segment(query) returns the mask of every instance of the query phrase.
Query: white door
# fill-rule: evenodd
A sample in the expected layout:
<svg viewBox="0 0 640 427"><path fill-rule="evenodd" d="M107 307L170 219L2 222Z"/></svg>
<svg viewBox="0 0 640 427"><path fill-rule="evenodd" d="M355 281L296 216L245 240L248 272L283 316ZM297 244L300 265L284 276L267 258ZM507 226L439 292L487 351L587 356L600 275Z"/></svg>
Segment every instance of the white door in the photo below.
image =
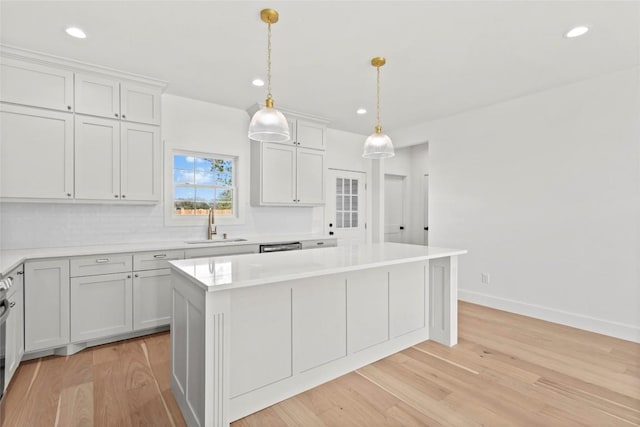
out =
<svg viewBox="0 0 640 427"><path fill-rule="evenodd" d="M423 198L424 214L423 212L424 218L423 225L424 231L424 245L428 245L428 231L429 227L428 216L428 200L429 176L424 174L423 181L423 188L424 200Z"/></svg>
<svg viewBox="0 0 640 427"><path fill-rule="evenodd" d="M385 177L384 201L385 207L385 241L401 243L405 242L405 237L406 233L405 226L405 211L404 207L405 195L405 186L406 176L390 175L386 174Z"/></svg>
<svg viewBox="0 0 640 427"><path fill-rule="evenodd" d="M327 176L327 193L325 215L325 221L327 233L337 238L339 245L354 243L366 243L366 237L366 175L362 172L329 169Z"/></svg>

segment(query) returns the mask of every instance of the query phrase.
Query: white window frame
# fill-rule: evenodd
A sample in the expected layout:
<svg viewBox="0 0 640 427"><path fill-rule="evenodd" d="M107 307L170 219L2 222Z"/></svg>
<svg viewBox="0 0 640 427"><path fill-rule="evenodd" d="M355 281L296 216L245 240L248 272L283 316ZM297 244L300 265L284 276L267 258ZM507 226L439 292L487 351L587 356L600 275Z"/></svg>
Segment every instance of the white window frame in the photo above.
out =
<svg viewBox="0 0 640 427"><path fill-rule="evenodd" d="M165 163L166 172L165 177L165 225L172 226L206 226L208 219L208 215L176 215L174 207L175 187L174 180L174 155L180 155L201 158L210 158L226 160L231 160L233 164L232 180L233 184L231 187L233 192L233 215L215 216L215 223L219 225L231 225L244 223L240 206L242 198L240 197L241 185L239 169L240 167L240 160L238 156L209 152L200 152L178 149L172 149L167 151L167 159ZM209 186L203 185L201 186L206 188ZM199 185L194 185L195 189Z"/></svg>

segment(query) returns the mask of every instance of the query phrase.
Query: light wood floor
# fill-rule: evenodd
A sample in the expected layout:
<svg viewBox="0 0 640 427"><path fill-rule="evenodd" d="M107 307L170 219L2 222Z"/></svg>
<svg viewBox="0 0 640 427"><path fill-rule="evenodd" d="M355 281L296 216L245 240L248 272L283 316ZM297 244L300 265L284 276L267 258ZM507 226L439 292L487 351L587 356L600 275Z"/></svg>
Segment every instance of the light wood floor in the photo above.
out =
<svg viewBox="0 0 640 427"><path fill-rule="evenodd" d="M467 303L460 303L459 331L460 341L456 347L449 348L430 342L425 342L233 423L232 427L267 426L459 426L476 425L499 426L618 426L640 425L640 345ZM70 357L52 357L26 362L21 365L5 397L5 426L183 426L184 422L170 392L169 379L169 334L164 333L86 350Z"/></svg>

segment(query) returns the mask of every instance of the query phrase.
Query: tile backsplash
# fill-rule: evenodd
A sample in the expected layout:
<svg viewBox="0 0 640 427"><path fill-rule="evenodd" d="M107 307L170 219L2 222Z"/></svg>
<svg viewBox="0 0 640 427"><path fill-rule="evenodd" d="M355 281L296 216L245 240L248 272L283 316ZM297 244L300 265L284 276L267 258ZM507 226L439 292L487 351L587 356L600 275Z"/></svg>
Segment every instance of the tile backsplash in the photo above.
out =
<svg viewBox="0 0 640 427"><path fill-rule="evenodd" d="M27 248L76 246L141 241L180 240L201 239L206 238L206 216L202 222L202 226L164 226L164 209L162 204L150 206L131 206L100 204L86 204L12 203L0 203L0 248L4 250ZM247 207L244 225L218 225L218 233L227 233L231 236L270 234L321 233L323 225L323 208Z"/></svg>

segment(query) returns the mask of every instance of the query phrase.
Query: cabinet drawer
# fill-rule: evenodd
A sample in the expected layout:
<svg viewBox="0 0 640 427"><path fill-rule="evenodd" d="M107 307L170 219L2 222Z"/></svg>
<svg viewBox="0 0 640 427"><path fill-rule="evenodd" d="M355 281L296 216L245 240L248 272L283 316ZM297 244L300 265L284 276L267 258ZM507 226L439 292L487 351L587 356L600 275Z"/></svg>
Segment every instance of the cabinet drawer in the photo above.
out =
<svg viewBox="0 0 640 427"><path fill-rule="evenodd" d="M75 258L71 259L70 268L70 276L73 277L113 273L132 272L132 254L109 254L107 255L100 255Z"/></svg>
<svg viewBox="0 0 640 427"><path fill-rule="evenodd" d="M240 245L238 246L231 246L208 248L190 249L185 251L185 259L216 256L220 256L240 254L252 254L259 253L259 245Z"/></svg>
<svg viewBox="0 0 640 427"><path fill-rule="evenodd" d="M319 239L316 240L301 241L301 249L307 249L327 247L333 247L337 246L337 239Z"/></svg>
<svg viewBox="0 0 640 427"><path fill-rule="evenodd" d="M148 270L169 268L168 261L173 260L184 259L184 250L170 250L168 251L161 251L133 254L133 269L137 271L142 270Z"/></svg>

